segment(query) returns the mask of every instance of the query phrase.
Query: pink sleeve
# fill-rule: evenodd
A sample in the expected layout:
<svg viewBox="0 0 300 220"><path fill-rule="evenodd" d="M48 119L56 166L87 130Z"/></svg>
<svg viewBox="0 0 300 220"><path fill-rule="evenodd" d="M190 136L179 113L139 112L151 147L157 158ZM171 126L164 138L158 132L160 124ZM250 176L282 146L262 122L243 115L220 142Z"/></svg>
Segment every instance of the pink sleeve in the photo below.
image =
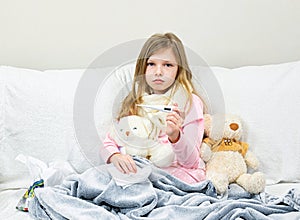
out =
<svg viewBox="0 0 300 220"><path fill-rule="evenodd" d="M116 153L120 153L119 148L117 144L111 137L109 133L108 133L105 138L103 142L103 146L100 147L100 154L103 160L107 163L109 158L114 154Z"/></svg>
<svg viewBox="0 0 300 220"><path fill-rule="evenodd" d="M203 164L203 162L199 155L199 148L202 141L204 130L203 110L203 106L202 102L198 96L193 95L193 104L184 121L180 135L180 139L176 143L172 144L174 152L177 158L177 162L184 167L189 168L198 168L200 164Z"/></svg>

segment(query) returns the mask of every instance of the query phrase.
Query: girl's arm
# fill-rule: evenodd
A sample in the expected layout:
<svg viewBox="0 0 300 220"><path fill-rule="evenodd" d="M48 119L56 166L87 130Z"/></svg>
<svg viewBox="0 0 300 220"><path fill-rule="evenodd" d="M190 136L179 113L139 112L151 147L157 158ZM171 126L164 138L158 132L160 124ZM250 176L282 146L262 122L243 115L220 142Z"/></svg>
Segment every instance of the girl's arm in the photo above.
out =
<svg viewBox="0 0 300 220"><path fill-rule="evenodd" d="M100 147L100 154L103 160L107 163L111 162L109 161L110 157L114 154L116 154L120 153L120 152L119 148L117 144L114 140L110 135L111 134L107 133L105 138L103 142L103 147Z"/></svg>
<svg viewBox="0 0 300 220"><path fill-rule="evenodd" d="M120 172L125 173L129 173L131 172L136 173L137 170L136 165L134 161L130 155L126 155L122 154L121 153L117 144L111 137L108 133L105 139L103 142L104 146L100 148L100 154L106 163L113 163L114 165Z"/></svg>
<svg viewBox="0 0 300 220"><path fill-rule="evenodd" d="M177 162L182 166L188 168L199 168L199 163L203 163L199 155L199 148L201 144L203 136L204 130L203 110L203 106L202 102L198 96L193 95L193 103L191 108L189 112L186 116L180 132L179 138L177 142L172 144L174 153L175 153L177 158Z"/></svg>

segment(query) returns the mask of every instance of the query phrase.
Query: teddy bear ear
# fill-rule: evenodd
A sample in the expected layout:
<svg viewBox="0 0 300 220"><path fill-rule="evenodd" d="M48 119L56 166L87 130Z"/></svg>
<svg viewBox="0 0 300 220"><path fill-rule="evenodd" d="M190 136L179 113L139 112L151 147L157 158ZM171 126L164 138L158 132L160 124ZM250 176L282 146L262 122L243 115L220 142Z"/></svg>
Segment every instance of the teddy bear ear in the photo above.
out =
<svg viewBox="0 0 300 220"><path fill-rule="evenodd" d="M210 137L211 126L212 118L210 114L205 114L203 115L204 121L204 135L208 137L209 135Z"/></svg>
<svg viewBox="0 0 300 220"><path fill-rule="evenodd" d="M236 114L228 114L227 118L229 118L229 120L232 120L240 124L241 124L242 120L241 116Z"/></svg>
<svg viewBox="0 0 300 220"><path fill-rule="evenodd" d="M208 122L204 126L207 130L208 137L215 141L218 141L222 139L224 130L225 120L225 114L221 114L215 114L208 116ZM207 117L206 115L205 117Z"/></svg>

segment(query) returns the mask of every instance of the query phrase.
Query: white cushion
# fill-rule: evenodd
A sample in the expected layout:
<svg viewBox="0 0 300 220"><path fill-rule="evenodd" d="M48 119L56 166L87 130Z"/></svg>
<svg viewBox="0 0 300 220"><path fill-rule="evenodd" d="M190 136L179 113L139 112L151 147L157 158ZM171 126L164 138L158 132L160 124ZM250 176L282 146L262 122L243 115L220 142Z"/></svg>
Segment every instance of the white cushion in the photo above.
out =
<svg viewBox="0 0 300 220"><path fill-rule="evenodd" d="M4 89L0 90L1 96L0 107L1 109L0 124L4 116L4 124L1 125L0 135L4 134L1 138L0 159L0 172L3 178L22 177L27 175L27 167L22 163L15 161L16 156L20 153L31 156L46 162L61 160L66 161L70 161L77 171L82 171L89 166L76 142L73 125L73 110L74 94L79 80L82 74L83 70L62 70L40 71L4 66L0 68L0 78L4 85Z"/></svg>
<svg viewBox="0 0 300 220"><path fill-rule="evenodd" d="M282 64L272 65L243 67L230 70L216 67L212 69L216 76L223 91L226 106L226 112L240 115L244 121L246 133L245 132L244 141L248 142L250 149L254 151L258 157L261 163L261 169L266 175L268 184L276 183L280 181L287 181L289 182L300 181L300 131L299 127L300 119L300 89L299 85L300 79L300 62L291 62Z"/></svg>
<svg viewBox="0 0 300 220"><path fill-rule="evenodd" d="M95 102L94 116L97 130L102 141L104 139L109 128L112 123L112 120L115 119L122 103L122 101L129 92L131 90L134 72L135 70L135 63L131 63L111 70L107 75L99 87Z"/></svg>
<svg viewBox="0 0 300 220"><path fill-rule="evenodd" d="M3 142L4 136L4 81L1 77L0 79L0 143Z"/></svg>

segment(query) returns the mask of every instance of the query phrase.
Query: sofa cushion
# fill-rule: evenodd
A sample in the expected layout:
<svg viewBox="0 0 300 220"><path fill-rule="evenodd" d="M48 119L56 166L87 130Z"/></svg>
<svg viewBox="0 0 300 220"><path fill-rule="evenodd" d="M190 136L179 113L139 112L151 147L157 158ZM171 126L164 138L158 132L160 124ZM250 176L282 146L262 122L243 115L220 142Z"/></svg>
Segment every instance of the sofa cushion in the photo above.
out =
<svg viewBox="0 0 300 220"><path fill-rule="evenodd" d="M300 131L299 127L300 117L300 89L299 85L300 79L300 62L293 62L274 65L256 66L243 67L230 70L216 67L212 69L218 80L224 94L226 112L240 115L244 121L246 126L244 140L249 143L250 149L254 151L258 157L261 163L260 169L266 174L268 184L276 183L281 181L290 182L300 181Z"/></svg>
<svg viewBox="0 0 300 220"><path fill-rule="evenodd" d="M1 99L0 106L3 113L0 117L0 122L4 120L4 124L1 125L1 138L0 171L2 178L23 177L29 174L27 167L23 164L15 160L16 156L20 153L37 158L45 162L50 162L56 160L70 161L80 172L90 165L85 160L76 142L73 125L73 108L74 94L79 80L82 74L82 70L61 70L41 71L19 68L2 66L0 69L0 77L4 88L1 89Z"/></svg>
<svg viewBox="0 0 300 220"><path fill-rule="evenodd" d="M3 141L4 137L4 81L1 77L0 79L0 144Z"/></svg>

